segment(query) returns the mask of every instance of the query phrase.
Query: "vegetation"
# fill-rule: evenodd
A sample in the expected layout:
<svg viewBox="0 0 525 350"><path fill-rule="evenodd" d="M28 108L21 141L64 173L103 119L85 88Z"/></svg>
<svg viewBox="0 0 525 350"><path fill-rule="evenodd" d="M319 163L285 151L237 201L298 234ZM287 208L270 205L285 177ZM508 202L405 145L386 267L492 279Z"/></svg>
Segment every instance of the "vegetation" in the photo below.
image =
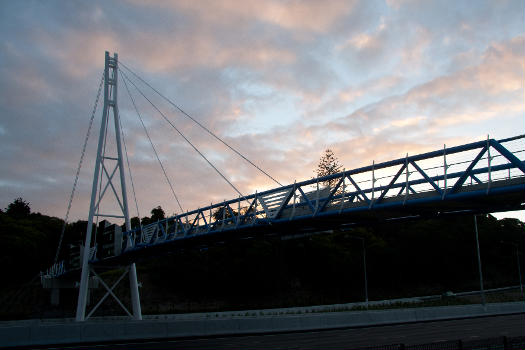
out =
<svg viewBox="0 0 525 350"><path fill-rule="evenodd" d="M0 240L2 243L2 253L0 256L0 273L3 278L2 284L15 284L27 281L34 277L41 270L49 266L54 257L58 243L58 239L63 221L59 219L43 215L39 213L30 213L29 204L20 198L18 198L6 208L6 212L0 212Z"/></svg>
<svg viewBox="0 0 525 350"><path fill-rule="evenodd" d="M340 165L338 160L334 153L331 149L326 149L318 164L317 168L315 172L317 177L321 177L330 175L335 174L340 172L342 168L342 165ZM322 182L323 185L330 187L334 187L338 181L337 179L333 179Z"/></svg>
<svg viewBox="0 0 525 350"><path fill-rule="evenodd" d="M133 229L139 227L140 225L144 226L157 221L162 220L166 218L165 211L160 207L162 206L158 206L154 208L150 211L151 216L149 217L144 217L141 219L137 217L131 217L130 222L131 226Z"/></svg>
<svg viewBox="0 0 525 350"><path fill-rule="evenodd" d="M363 270L361 244L350 235L365 237L370 300L444 293L444 291L474 290L479 288L474 230L472 217L457 217L444 220L437 219L386 226L378 225L369 229L360 229L285 241L274 238L249 241L232 241L226 246L211 247L205 250L184 252L162 259L165 263L159 276L149 273L151 286L162 284L165 289L184 298L202 300L219 300L229 308L255 307L254 303L261 307L336 303L363 300ZM491 216L478 217L485 280L487 288L518 284L516 260L511 247L500 244L500 240L523 243L524 226L520 221L510 219L498 220ZM159 260L146 262L142 267L144 273L160 267ZM172 280L166 281L165 276L177 276Z"/></svg>
<svg viewBox="0 0 525 350"><path fill-rule="evenodd" d="M212 246L176 251L169 255L155 257L138 263L138 277L142 284L141 293L144 313L234 310L356 302L364 299L362 243L351 236L364 237L366 248L369 299L373 300L438 294L479 289L474 221L471 215L444 218L383 224L284 241L277 237L266 237L250 240L234 240ZM0 213L0 235L3 246L0 264L4 282L0 288L0 318L14 318L73 315L76 298L76 290L65 291L61 294L62 306L53 309L49 305L49 292L39 286L38 273L52 265L63 221L59 219L25 210L30 204L19 198ZM479 215L478 223L485 289L519 284L514 246L502 242L516 243L520 247L525 246L525 224L515 219L498 220L490 215ZM67 258L67 245L79 241L85 233L87 222L78 221L67 225L61 258ZM109 297L100 313L120 310ZM150 220L164 212L161 207L152 209ZM107 272L105 276L111 281L120 275L116 272ZM119 292L127 293L125 282ZM521 271L525 271L521 257ZM103 293L102 289L92 294Z"/></svg>
<svg viewBox="0 0 525 350"><path fill-rule="evenodd" d="M25 201L20 197L16 199L11 203L10 203L6 209L6 213L11 217L18 219L20 219L27 218L30 214L30 210L29 203Z"/></svg>
<svg viewBox="0 0 525 350"><path fill-rule="evenodd" d="M230 208L228 211L227 205L223 207L217 208L213 213L213 219L217 221L226 220L233 217L238 215L238 213L234 210Z"/></svg>

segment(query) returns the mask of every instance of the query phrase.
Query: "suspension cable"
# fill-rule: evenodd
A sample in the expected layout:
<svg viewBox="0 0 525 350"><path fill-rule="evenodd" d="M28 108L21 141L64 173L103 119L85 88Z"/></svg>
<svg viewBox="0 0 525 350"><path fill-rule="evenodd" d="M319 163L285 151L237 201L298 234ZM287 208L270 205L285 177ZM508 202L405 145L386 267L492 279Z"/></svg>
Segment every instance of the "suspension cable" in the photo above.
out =
<svg viewBox="0 0 525 350"><path fill-rule="evenodd" d="M124 129L123 129L120 115L118 116L120 127L125 153L128 170L129 176L130 174L130 179L132 187L132 191L135 203L138 219L139 217L139 225L140 223L140 214L137 201L136 195L133 178L132 176L130 164L127 149L125 138Z"/></svg>
<svg viewBox="0 0 525 350"><path fill-rule="evenodd" d="M146 97L144 93L140 90L132 80L130 80L124 72L120 70L122 74L137 90L152 106L177 132L204 160L232 187L240 196L247 200L245 196L221 173L198 149L198 148L191 143L186 137L160 110L151 100Z"/></svg>
<svg viewBox="0 0 525 350"><path fill-rule="evenodd" d="M76 189L80 172L85 154L87 143L90 135L100 96L104 79L104 74L103 74L99 85L95 102L92 112L88 128L84 142L79 163L77 169L73 186L70 196L65 218L63 223L56 254L54 261L55 265L58 261L59 254L63 240L64 235L72 203Z"/></svg>
<svg viewBox="0 0 525 350"><path fill-rule="evenodd" d="M151 139L138 109L127 85L126 81L127 77L123 78L123 75L120 76L126 88L128 95L130 98L140 121L147 137L158 161L166 179L169 185L173 195L182 213L184 211L170 181L168 177L165 169L162 163L154 145Z"/></svg>
<svg viewBox="0 0 525 350"><path fill-rule="evenodd" d="M280 186L284 186L282 184L247 158L247 157L242 154L219 137L214 133L186 112L180 107L165 96L143 79L127 66L119 60L120 65L121 65L138 79L146 85L180 112L199 126L213 137L219 141L239 156L257 169Z"/></svg>
<svg viewBox="0 0 525 350"><path fill-rule="evenodd" d="M100 207L101 201L103 197L102 190L102 186L104 174L104 170L100 168L99 176L98 184L99 183L98 195L98 199L95 212L96 216L95 227L95 232L93 236L93 246L96 247L97 245L97 240L99 229L99 224L100 216L98 215L100 212ZM105 167L104 162L106 151L108 128L109 122L105 122L104 135L103 148L101 156L101 163L103 167ZM107 118L107 113L109 113L109 109L103 117L103 118ZM108 181L110 181L109 176L108 177ZM101 229L103 230L106 228L104 227Z"/></svg>

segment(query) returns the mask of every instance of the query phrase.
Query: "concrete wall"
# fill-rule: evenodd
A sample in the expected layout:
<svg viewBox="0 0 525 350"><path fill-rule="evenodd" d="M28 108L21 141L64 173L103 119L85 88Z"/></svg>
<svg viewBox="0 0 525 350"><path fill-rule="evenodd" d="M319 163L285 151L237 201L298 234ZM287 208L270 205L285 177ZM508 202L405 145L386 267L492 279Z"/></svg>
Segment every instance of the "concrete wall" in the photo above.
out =
<svg viewBox="0 0 525 350"><path fill-rule="evenodd" d="M525 303L521 302L489 304L484 307L480 305L472 305L365 311L353 311L281 315L214 317L209 314L205 317L192 317L188 315L181 317L157 319L148 318L142 321L135 321L119 319L98 318L82 323L77 323L72 320L31 320L0 323L0 347L32 345L58 344L143 339L168 338L262 333L314 330L351 327L357 327L437 320L464 318L521 313L525 313Z"/></svg>

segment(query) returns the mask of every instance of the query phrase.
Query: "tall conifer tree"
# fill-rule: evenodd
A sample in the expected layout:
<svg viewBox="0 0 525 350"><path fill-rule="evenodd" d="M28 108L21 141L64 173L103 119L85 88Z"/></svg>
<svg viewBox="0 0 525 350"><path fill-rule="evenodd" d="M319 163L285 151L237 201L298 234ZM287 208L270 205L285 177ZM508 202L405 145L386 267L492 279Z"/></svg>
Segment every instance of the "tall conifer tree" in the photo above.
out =
<svg viewBox="0 0 525 350"><path fill-rule="evenodd" d="M335 174L341 171L342 167L334 153L331 149L326 149L323 156L321 157L317 167L316 172L317 177L320 177ZM332 187L336 185L338 179L333 179L331 180L323 181L322 183L323 185Z"/></svg>

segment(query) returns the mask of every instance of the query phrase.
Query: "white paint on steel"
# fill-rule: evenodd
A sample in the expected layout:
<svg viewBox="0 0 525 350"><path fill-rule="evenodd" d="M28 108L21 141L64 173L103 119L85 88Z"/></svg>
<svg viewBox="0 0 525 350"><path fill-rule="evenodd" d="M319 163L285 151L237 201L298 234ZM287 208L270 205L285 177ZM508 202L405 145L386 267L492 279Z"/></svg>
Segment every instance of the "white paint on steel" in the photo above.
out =
<svg viewBox="0 0 525 350"><path fill-rule="evenodd" d="M83 251L91 252L91 238L92 234L93 218L103 216L120 218L124 218L127 232L131 230L128 207L124 168L123 163L123 157L120 134L121 134L117 100L118 96L117 88L118 78L118 56L115 52L114 57L110 57L109 52L105 52L105 58L104 81L104 103L94 175L87 229L85 242L85 246L90 248ZM77 306L76 321L84 321L85 319L88 291L88 283L90 271L89 264L90 254L83 254L82 259L82 267L78 301ZM105 215L99 213L100 202L108 186L110 185L122 211L122 215ZM138 320L142 319L135 264L133 263L129 268L129 275L133 313L133 319ZM105 157L105 140L108 123L109 113L110 106L113 110L113 114L117 153L117 158ZM99 199L96 203L99 175L101 173L101 167L107 178L107 182L103 192L99 193ZM110 175L104 164L104 159L110 159L118 162ZM113 177L116 171L118 167L120 178L120 196L113 183ZM121 306L123 305L114 294L110 292ZM107 286L101 281L105 287Z"/></svg>

